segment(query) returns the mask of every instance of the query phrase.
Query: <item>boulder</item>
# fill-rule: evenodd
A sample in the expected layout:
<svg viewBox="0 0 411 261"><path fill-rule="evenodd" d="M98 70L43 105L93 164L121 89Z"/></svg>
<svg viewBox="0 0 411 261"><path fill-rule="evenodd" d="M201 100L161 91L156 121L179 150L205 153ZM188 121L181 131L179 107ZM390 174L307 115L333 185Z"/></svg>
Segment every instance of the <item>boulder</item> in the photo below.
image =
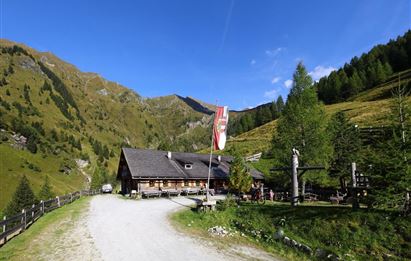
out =
<svg viewBox="0 0 411 261"><path fill-rule="evenodd" d="M284 238L284 231L282 229L278 229L274 234L274 239L278 240Z"/></svg>

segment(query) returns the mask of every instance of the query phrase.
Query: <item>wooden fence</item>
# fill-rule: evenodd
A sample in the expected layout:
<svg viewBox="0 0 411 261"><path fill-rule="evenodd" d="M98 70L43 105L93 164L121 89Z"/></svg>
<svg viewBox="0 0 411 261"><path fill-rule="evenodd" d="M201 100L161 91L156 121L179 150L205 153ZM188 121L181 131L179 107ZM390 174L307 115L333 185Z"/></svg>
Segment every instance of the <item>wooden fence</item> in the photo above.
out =
<svg viewBox="0 0 411 261"><path fill-rule="evenodd" d="M19 214L9 217L4 216L0 223L0 231L2 231L0 234L0 247L13 237L21 233L25 230L46 213L70 203L78 199L82 196L90 196L100 194L100 191L96 190L81 190L83 191L78 191L61 196L56 197L45 201L40 201L40 203L36 205L33 204L31 208L23 209Z"/></svg>

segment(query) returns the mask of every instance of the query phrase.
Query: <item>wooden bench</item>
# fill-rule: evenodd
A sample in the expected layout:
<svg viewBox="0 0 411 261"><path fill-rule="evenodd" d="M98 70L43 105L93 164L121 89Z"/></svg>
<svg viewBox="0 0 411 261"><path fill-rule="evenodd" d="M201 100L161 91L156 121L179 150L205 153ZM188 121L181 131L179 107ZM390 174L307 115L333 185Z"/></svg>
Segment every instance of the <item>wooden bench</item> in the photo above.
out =
<svg viewBox="0 0 411 261"><path fill-rule="evenodd" d="M164 195L166 195L168 197L175 196L179 196L181 193L181 191L176 189L163 189L162 191Z"/></svg>
<svg viewBox="0 0 411 261"><path fill-rule="evenodd" d="M182 193L186 195L199 195L200 191L200 189L198 188L186 188L182 190Z"/></svg>
<svg viewBox="0 0 411 261"><path fill-rule="evenodd" d="M143 191L141 192L143 197L150 198L151 196L156 197L161 197L162 193L162 191L152 190L146 190L148 191Z"/></svg>

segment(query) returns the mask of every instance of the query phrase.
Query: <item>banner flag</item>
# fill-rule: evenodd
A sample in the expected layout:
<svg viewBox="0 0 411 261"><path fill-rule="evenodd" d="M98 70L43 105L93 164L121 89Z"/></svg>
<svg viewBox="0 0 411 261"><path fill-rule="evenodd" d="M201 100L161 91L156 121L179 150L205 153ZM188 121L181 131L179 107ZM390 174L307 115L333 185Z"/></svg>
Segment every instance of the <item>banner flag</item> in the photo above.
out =
<svg viewBox="0 0 411 261"><path fill-rule="evenodd" d="M214 149L217 150L223 150L225 146L227 133L228 118L229 114L227 105L223 107L217 107L217 109L215 115L213 130L214 140Z"/></svg>

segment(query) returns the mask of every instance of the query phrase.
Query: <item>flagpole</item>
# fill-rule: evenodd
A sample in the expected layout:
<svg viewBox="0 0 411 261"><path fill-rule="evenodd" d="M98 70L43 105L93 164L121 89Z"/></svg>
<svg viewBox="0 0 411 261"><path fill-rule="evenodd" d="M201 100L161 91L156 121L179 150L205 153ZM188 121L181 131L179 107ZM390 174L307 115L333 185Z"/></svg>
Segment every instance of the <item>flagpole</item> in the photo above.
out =
<svg viewBox="0 0 411 261"><path fill-rule="evenodd" d="M214 142L214 124L217 111L218 107L217 102L216 100L216 106L214 116L212 123L212 137L210 151L209 167L208 174L207 184L206 193L206 200L209 201L209 190L210 180L211 170L212 158Z"/></svg>

